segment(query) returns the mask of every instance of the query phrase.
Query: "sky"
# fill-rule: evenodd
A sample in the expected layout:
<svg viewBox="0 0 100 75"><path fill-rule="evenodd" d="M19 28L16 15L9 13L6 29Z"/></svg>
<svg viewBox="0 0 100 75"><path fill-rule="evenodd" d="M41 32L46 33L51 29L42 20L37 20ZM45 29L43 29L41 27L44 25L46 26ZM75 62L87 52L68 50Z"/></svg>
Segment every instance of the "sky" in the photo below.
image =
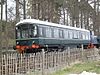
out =
<svg viewBox="0 0 100 75"><path fill-rule="evenodd" d="M7 0L7 3L8 7L6 8L9 8L13 6L14 8L15 6L15 5L13 1L14 0ZM5 20L5 5L3 5L3 20ZM0 8L0 20L1 18L1 6ZM14 12L14 11L13 10L13 12Z"/></svg>

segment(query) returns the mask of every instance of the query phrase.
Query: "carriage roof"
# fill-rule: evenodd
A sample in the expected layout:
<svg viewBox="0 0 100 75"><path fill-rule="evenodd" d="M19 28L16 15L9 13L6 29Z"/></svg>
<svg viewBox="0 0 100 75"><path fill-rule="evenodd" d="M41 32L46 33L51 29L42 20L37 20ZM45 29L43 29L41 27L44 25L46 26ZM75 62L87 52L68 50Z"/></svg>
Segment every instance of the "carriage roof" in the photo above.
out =
<svg viewBox="0 0 100 75"><path fill-rule="evenodd" d="M85 29L73 27L64 25L53 23L49 23L51 22L44 21L33 19L26 19L24 20L23 20L17 23L16 26L20 26L18 25L29 23L30 24L34 24L34 23L43 25L56 27L65 28L76 30L85 31L89 32L90 31Z"/></svg>

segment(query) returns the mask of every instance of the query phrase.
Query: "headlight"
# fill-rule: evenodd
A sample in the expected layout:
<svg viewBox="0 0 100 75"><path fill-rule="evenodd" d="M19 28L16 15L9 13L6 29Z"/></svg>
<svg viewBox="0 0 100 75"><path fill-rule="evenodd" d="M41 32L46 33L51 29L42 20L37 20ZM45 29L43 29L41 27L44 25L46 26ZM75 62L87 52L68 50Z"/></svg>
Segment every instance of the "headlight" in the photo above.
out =
<svg viewBox="0 0 100 75"><path fill-rule="evenodd" d="M16 44L19 44L19 42L16 42Z"/></svg>
<svg viewBox="0 0 100 75"><path fill-rule="evenodd" d="M31 42L34 44L35 42L36 41Z"/></svg>

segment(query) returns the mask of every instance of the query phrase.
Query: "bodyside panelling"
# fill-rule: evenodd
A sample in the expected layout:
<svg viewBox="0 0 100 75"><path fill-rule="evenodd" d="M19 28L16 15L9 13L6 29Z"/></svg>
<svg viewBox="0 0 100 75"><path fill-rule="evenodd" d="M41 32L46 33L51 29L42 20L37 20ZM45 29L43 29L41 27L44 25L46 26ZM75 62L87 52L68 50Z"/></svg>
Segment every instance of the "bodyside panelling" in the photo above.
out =
<svg viewBox="0 0 100 75"><path fill-rule="evenodd" d="M66 44L82 44L86 43L85 44L90 42L87 40L79 40L71 39L73 40L69 39L51 39L47 38L49 39L45 38L47 39L39 39L39 44L57 44L61 45Z"/></svg>

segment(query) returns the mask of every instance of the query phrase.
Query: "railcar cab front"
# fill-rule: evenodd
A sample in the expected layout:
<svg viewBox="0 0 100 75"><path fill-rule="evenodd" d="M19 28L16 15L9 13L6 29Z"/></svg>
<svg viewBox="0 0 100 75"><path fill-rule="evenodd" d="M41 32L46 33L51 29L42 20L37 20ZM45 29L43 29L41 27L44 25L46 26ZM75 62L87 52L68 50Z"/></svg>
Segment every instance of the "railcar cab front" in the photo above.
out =
<svg viewBox="0 0 100 75"><path fill-rule="evenodd" d="M37 25L33 24L22 24L17 26L16 27L16 39L26 38L30 38L38 36L37 35Z"/></svg>
<svg viewBox="0 0 100 75"><path fill-rule="evenodd" d="M28 50L33 48L33 45L32 44L34 44L34 43L36 40L35 41L32 39L38 37L38 30L37 32L38 26L36 24L32 24L27 23L23 24L19 24L17 27L16 25L16 48L14 49L17 49L20 53L25 52L25 50L29 51ZM35 46L37 47L35 48L40 47L38 45L34 45Z"/></svg>

